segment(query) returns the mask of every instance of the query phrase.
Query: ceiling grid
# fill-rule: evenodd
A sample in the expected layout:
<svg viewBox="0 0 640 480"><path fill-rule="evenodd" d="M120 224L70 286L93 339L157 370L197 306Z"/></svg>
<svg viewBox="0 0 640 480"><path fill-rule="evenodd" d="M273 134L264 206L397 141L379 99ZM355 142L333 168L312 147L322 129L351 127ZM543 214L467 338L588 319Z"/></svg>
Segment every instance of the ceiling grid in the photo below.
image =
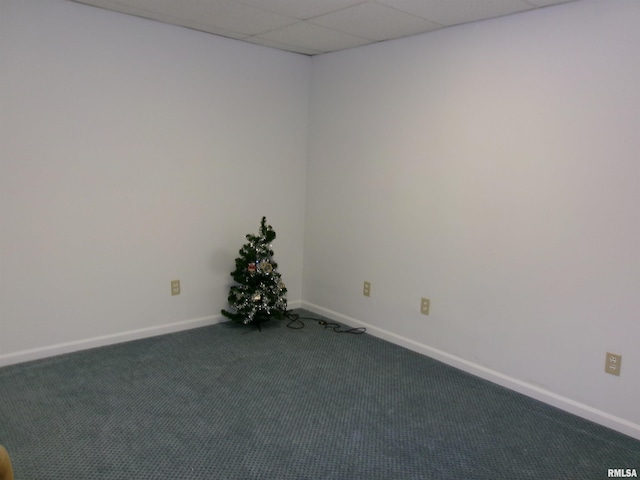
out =
<svg viewBox="0 0 640 480"><path fill-rule="evenodd" d="M490 19L512 14L580 0L162 0L70 0L79 3L175 25L278 49L309 55L315 55L428 32L460 24Z"/></svg>

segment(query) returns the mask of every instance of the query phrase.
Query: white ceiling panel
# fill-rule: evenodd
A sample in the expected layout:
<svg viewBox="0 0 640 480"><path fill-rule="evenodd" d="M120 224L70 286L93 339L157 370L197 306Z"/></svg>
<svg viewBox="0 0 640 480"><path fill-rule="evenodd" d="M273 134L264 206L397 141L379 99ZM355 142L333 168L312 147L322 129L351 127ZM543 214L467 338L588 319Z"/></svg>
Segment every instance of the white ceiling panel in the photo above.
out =
<svg viewBox="0 0 640 480"><path fill-rule="evenodd" d="M140 17L293 52L311 55L351 48L371 43L409 36L455 25L494 18L540 8L560 8L552 5L584 0L70 0L79 3Z"/></svg>
<svg viewBox="0 0 640 480"><path fill-rule="evenodd" d="M553 5L557 5L563 3L567 3L575 0L527 0L528 2L533 4L539 7L549 6Z"/></svg>
<svg viewBox="0 0 640 480"><path fill-rule="evenodd" d="M251 36L243 39L243 41L260 45L276 49L288 51L302 54L311 56L323 53L322 51L316 50L310 48L306 48L299 45L294 46L285 44L257 36Z"/></svg>
<svg viewBox="0 0 640 480"><path fill-rule="evenodd" d="M368 39L333 30L306 22L300 22L295 24L271 31L257 37L287 45L295 45L323 52L326 52L361 46L372 42Z"/></svg>
<svg viewBox="0 0 640 480"><path fill-rule="evenodd" d="M497 17L515 13L531 9L531 4L523 0L458 0L454 1L446 0L378 0L383 4L432 21L445 26L449 26Z"/></svg>
<svg viewBox="0 0 640 480"><path fill-rule="evenodd" d="M354 5L366 2L368 0L266 0L237 0L242 3L284 15L304 20L347 8Z"/></svg>
<svg viewBox="0 0 640 480"><path fill-rule="evenodd" d="M181 5L182 9L176 7L177 13L182 19L186 12L191 12L192 5L198 8L195 12L200 22L216 27L248 35L254 35L295 23L298 19L256 8L233 0L217 0L213 2L205 0L183 0L172 3Z"/></svg>
<svg viewBox="0 0 640 480"><path fill-rule="evenodd" d="M334 12L311 19L308 22L343 32L347 32L370 40L381 41L430 31L442 27L440 25L421 18L384 5L380 3L366 2L346 9Z"/></svg>

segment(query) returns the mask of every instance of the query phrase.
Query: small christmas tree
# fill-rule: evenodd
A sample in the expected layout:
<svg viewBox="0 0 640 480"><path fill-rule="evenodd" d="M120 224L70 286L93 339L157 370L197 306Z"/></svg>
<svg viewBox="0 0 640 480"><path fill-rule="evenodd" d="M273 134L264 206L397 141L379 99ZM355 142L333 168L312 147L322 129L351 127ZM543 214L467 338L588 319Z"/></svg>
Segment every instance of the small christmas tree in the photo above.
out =
<svg viewBox="0 0 640 480"><path fill-rule="evenodd" d="M276 234L271 225L266 225L266 217L262 217L259 235L250 234L246 235L248 242L239 250L240 256L235 261L235 270L230 273L237 285L231 286L227 301L236 313L222 309L221 313L232 320L246 324L255 323L259 328L260 323L271 318L282 318L286 312L287 308L286 294L287 290L277 270L277 263L273 261L273 252L271 242L276 238Z"/></svg>

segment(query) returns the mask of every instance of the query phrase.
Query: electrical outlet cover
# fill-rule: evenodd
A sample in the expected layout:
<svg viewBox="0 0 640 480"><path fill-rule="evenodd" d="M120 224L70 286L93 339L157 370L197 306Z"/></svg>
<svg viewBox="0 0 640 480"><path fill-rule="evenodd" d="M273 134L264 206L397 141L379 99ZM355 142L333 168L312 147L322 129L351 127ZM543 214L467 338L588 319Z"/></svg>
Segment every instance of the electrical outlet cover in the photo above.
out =
<svg viewBox="0 0 640 480"><path fill-rule="evenodd" d="M181 291L180 280L172 280L171 283L171 295L180 295Z"/></svg>
<svg viewBox="0 0 640 480"><path fill-rule="evenodd" d="M606 355L605 368L605 372L614 375L619 376L621 369L621 355L611 353L607 353Z"/></svg>
<svg viewBox="0 0 640 480"><path fill-rule="evenodd" d="M423 297L421 300L421 313L425 315L429 315L430 303L430 299L426 298Z"/></svg>

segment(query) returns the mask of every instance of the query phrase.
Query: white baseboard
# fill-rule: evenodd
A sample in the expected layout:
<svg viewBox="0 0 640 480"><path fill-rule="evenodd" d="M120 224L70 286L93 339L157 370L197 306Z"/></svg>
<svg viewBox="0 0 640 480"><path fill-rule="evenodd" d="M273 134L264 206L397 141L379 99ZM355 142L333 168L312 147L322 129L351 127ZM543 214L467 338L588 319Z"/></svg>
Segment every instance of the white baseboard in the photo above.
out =
<svg viewBox="0 0 640 480"><path fill-rule="evenodd" d="M299 300L288 303L290 309L302 308L352 327L365 327L370 334L413 351L417 352L474 375L581 417L640 440L640 425L634 423L528 383L474 363L462 358L423 344L353 318L308 302ZM85 339L0 355L0 367L108 345L182 331L223 322L227 319L220 314L167 324Z"/></svg>
<svg viewBox="0 0 640 480"><path fill-rule="evenodd" d="M214 315L167 324L90 338L77 341L69 342L0 355L0 366L15 364L93 348L156 336L220 323L226 320L222 315Z"/></svg>
<svg viewBox="0 0 640 480"><path fill-rule="evenodd" d="M133 330L75 341L15 352L0 355L0 367L35 360L41 359L63 354L130 341L206 326L224 322L229 320L221 315L215 315L140 329ZM287 303L290 309L301 308L301 300L297 300Z"/></svg>
<svg viewBox="0 0 640 480"><path fill-rule="evenodd" d="M482 366L462 358L420 343L339 313L308 302L303 301L299 307L352 327L363 327L367 329L367 333L395 344L437 360L471 374L548 404L575 415L612 429L636 439L640 440L640 425L634 423L536 386Z"/></svg>

